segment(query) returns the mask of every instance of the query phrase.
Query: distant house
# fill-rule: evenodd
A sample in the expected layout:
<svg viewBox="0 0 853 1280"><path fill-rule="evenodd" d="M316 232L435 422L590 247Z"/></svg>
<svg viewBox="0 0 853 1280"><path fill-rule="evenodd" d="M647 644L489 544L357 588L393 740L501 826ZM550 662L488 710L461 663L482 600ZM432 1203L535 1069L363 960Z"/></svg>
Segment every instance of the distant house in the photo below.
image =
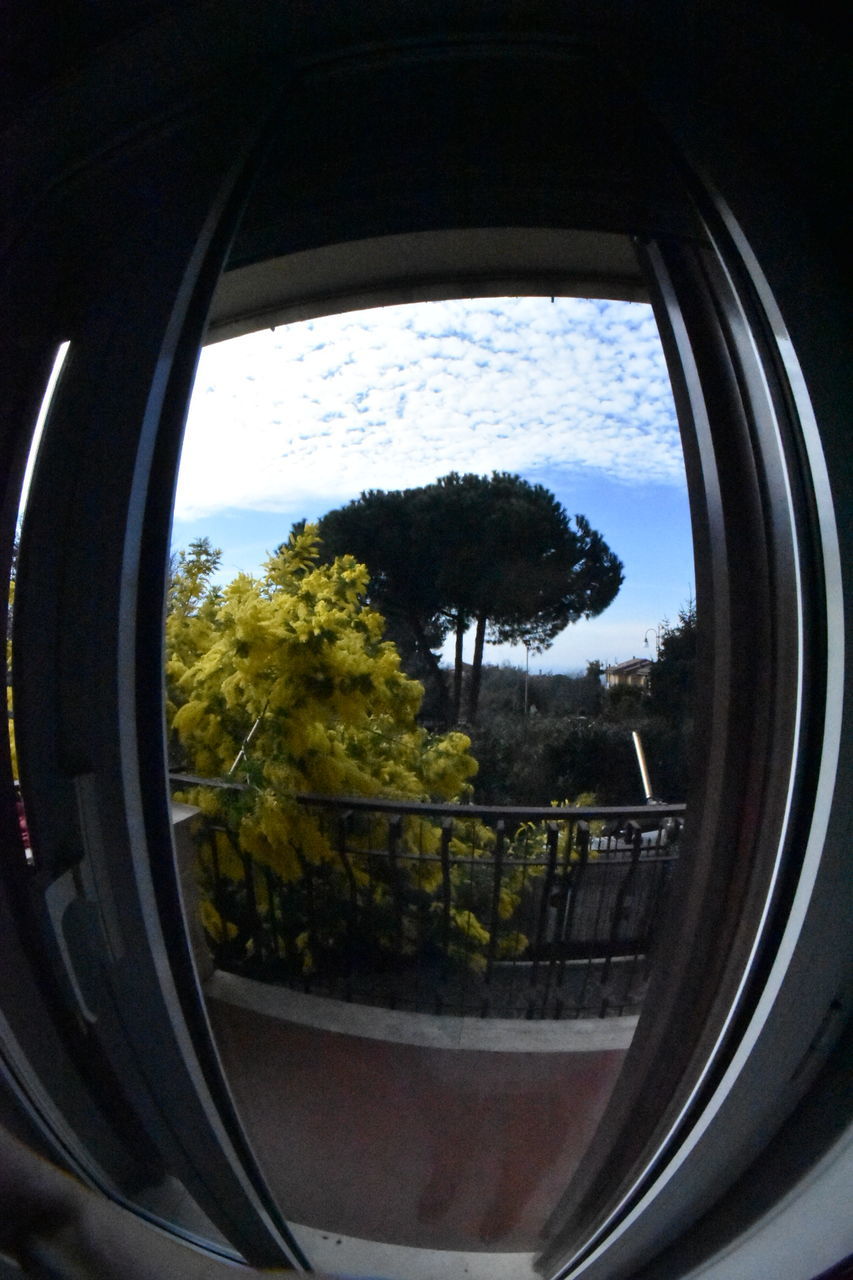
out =
<svg viewBox="0 0 853 1280"><path fill-rule="evenodd" d="M653 664L651 659L633 658L605 668L605 677L607 687L625 686L636 687L644 690L648 690L650 674Z"/></svg>

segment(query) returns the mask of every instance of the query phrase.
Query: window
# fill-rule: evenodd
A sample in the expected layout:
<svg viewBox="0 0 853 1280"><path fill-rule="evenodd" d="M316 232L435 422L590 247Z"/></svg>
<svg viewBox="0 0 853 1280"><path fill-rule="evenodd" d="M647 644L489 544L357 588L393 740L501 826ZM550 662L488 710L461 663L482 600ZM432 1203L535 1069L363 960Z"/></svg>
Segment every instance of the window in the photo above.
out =
<svg viewBox="0 0 853 1280"><path fill-rule="evenodd" d="M264 163L232 171L281 86L282 36L253 13L254 54L188 9L191 31L156 23L114 42L66 88L81 124L78 167L64 170L56 153L57 89L24 103L10 145L16 253L8 260L4 416L10 427L5 517L8 552L25 448L57 335L71 337L73 353L50 415L21 548L21 593L16 605L16 715L37 875L12 858L4 868L5 1002L23 1057L4 1049L5 1070L56 1152L96 1184L133 1200L134 1173L123 1163L137 1141L182 1184L235 1250L261 1263L297 1257L234 1116L195 985L172 856L160 714L160 607L179 432L205 315L251 171L258 181L252 221L243 223L228 260L235 270L281 259L283 274L334 310L346 294L442 286L458 265L470 277L494 279L508 259L462 249L463 262L418 262L392 237L499 228L593 227L635 235L667 342L691 463L700 576L696 595L715 627L705 658L715 727L709 739L693 870L667 956L676 981L632 1046L633 1067L554 1226L543 1265L561 1277L630 1274L692 1223L780 1126L810 1083L843 1020L845 926L835 774L841 737L841 564L834 516L842 479L832 386L839 375L835 348L798 294L798 269L764 217L760 145L736 147L730 166L701 118L677 110L690 92L687 41L697 32L663 31L655 20L620 33L553 16L545 38L455 30L455 40L422 27L380 47L372 27L342 57L343 32L299 31L286 55L288 83ZM69 987L44 894L71 870L74 899L62 911L67 940L83 963L85 1009ZM152 119L151 68L169 66L177 77L198 70L185 115ZM761 54L769 35L758 14L734 42L764 108L771 101ZM807 98L813 54L798 44L804 68L773 62L811 121L824 109ZM812 304L832 325L840 313L819 253L805 238L801 256L825 287ZM110 87L97 121L84 113L80 85L103 74ZM683 157L703 153L731 200L728 206ZM708 89L720 119L741 108ZM16 849L17 823L7 802L4 834ZM38 194L62 190L61 219ZM724 61L724 41L701 46L712 62ZM794 213L803 197L779 179ZM651 99L665 123L659 134L646 107ZM622 38L638 38L627 71ZM109 1114L93 1119L93 1091ZM93 257L81 261L79 226ZM378 273L357 260L366 246Z"/></svg>

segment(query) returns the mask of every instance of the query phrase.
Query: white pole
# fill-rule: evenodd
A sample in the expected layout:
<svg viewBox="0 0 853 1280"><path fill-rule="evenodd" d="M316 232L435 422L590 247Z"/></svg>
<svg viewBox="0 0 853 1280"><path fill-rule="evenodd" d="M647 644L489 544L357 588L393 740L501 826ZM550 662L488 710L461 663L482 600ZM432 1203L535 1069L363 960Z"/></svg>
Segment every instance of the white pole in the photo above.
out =
<svg viewBox="0 0 853 1280"><path fill-rule="evenodd" d="M647 764L640 736L637 731L632 731L632 736L636 754L642 778L645 796L648 803L652 800L653 796Z"/></svg>

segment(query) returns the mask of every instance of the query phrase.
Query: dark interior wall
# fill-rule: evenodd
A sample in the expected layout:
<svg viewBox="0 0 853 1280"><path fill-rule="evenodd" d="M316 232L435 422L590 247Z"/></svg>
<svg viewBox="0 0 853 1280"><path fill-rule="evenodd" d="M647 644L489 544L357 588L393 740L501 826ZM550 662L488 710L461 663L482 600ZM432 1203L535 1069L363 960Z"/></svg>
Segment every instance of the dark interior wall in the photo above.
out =
<svg viewBox="0 0 853 1280"><path fill-rule="evenodd" d="M565 40L555 43L534 39L511 59L501 44L489 37L452 49L414 48L381 61L357 56L309 70L294 102L286 104L281 130L261 171L228 261L233 266L330 243L405 232L493 226L546 226L648 234L690 231L673 187L678 184L670 158L650 129L640 101L606 56Z"/></svg>
<svg viewBox="0 0 853 1280"><path fill-rule="evenodd" d="M258 78L266 67L268 92L283 91L285 125L270 155L228 260L235 264L263 255L378 232L464 225L584 224L638 232L686 229L671 189L684 158L719 188L744 228L781 302L787 297L803 360L814 350L812 385L830 379L824 334L838 312L845 144L844 60L824 36L776 7L648 2L630 7L573 3L506 6L436 3L425 6L257 4L250 13L211 0L174 6L164 24L172 54L152 34L161 4L25 6L3 49L9 123L6 210L12 221L23 215L38 178L54 182L62 169L163 111L238 81L230 112L253 98L261 115ZM79 273L97 270L98 224L105 211L89 202L77 227L71 214L64 231ZM285 86L298 66L301 89L295 102ZM32 106L32 94L46 102L42 116ZM27 177L16 172L16 141ZM80 296L80 278L69 280L69 293Z"/></svg>

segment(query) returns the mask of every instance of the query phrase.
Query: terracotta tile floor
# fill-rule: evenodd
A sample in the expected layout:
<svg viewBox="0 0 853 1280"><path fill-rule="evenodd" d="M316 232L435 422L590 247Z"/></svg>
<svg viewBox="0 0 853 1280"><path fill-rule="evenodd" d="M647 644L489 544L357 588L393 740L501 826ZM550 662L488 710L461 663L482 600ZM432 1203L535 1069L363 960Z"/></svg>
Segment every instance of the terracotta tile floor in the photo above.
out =
<svg viewBox="0 0 853 1280"><path fill-rule="evenodd" d="M213 999L208 1005L223 1061L250 1138L287 1218L305 1226L393 1244L445 1250L525 1251L538 1249L540 1232L591 1137L621 1066L625 1050L537 1053L447 1049L386 1042L289 1023Z"/></svg>

